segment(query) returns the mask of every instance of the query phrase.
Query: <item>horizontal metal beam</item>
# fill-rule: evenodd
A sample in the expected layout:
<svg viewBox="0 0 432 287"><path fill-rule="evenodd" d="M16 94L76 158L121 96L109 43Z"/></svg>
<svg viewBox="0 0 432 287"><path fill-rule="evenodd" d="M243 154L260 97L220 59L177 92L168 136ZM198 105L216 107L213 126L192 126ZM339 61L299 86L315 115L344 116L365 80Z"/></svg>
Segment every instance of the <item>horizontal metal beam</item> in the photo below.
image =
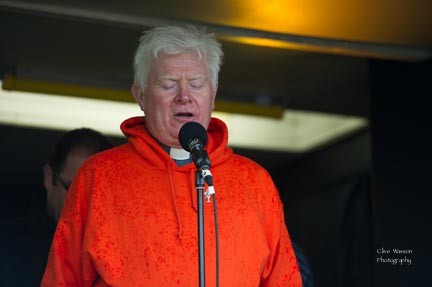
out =
<svg viewBox="0 0 432 287"><path fill-rule="evenodd" d="M314 37L305 36L242 28L198 22L191 20L172 19L155 17L149 17L144 15L136 16L99 10L84 9L77 7L66 7L52 4L36 3L32 3L24 1L0 1L0 8L29 13L35 13L40 15L69 17L80 20L105 22L144 28L167 25L197 24L206 27L209 31L214 32L223 40L245 43L244 38L250 39L249 44L253 43L257 39L272 41L276 47L297 50L333 54L349 55L358 57L410 61L418 61L432 58L432 52L431 48L422 48L383 44Z"/></svg>

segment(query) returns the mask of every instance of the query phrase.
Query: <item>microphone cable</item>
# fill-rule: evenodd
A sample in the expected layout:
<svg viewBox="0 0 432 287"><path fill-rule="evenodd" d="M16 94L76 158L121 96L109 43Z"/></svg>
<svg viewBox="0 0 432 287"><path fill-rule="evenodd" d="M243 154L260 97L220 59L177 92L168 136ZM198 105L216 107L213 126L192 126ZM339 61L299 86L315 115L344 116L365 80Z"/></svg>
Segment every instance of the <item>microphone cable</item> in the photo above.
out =
<svg viewBox="0 0 432 287"><path fill-rule="evenodd" d="M214 213L215 233L215 248L216 256L215 260L216 268L216 287L219 287L219 239L218 220L217 205L216 198L216 194L213 194L213 205Z"/></svg>
<svg viewBox="0 0 432 287"><path fill-rule="evenodd" d="M217 203L215 190L214 188L212 175L209 169L203 169L202 171L202 175L204 179L207 184L207 189L205 193L206 201L209 202L211 197L212 199L213 197L213 211L214 215L215 233L215 251L216 283L216 287L219 287L219 233L218 222Z"/></svg>

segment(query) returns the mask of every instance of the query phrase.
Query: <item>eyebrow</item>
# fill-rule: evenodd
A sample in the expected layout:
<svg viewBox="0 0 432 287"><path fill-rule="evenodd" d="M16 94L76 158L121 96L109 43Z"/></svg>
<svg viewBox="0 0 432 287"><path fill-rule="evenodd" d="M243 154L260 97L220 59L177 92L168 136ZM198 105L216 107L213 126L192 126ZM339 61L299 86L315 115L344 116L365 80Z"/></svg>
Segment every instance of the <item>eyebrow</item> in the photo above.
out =
<svg viewBox="0 0 432 287"><path fill-rule="evenodd" d="M170 80L174 80L178 79L174 76L170 75L165 75L157 77L158 80L164 80L166 79Z"/></svg>
<svg viewBox="0 0 432 287"><path fill-rule="evenodd" d="M196 75L192 76L193 77L187 79L188 81L200 79L204 79L207 77L203 75Z"/></svg>
<svg viewBox="0 0 432 287"><path fill-rule="evenodd" d="M156 78L159 80L178 80L179 78L177 76L173 75L163 75ZM192 75L188 78L186 79L189 81L204 78L206 78L206 76L202 74L195 74L197 75Z"/></svg>

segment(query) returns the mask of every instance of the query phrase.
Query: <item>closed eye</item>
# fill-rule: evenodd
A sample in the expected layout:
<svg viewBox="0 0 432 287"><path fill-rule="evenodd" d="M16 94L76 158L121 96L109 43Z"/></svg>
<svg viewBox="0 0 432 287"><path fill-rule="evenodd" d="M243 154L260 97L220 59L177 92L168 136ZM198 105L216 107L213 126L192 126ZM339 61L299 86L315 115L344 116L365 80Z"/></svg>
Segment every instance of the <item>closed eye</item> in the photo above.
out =
<svg viewBox="0 0 432 287"><path fill-rule="evenodd" d="M177 86L177 82L174 80L166 79L164 79L159 82L159 86L163 89L165 89L167 90L175 88Z"/></svg>
<svg viewBox="0 0 432 287"><path fill-rule="evenodd" d="M205 85L205 81L202 79L195 79L190 81L189 80L189 84L192 88L197 89L201 88Z"/></svg>

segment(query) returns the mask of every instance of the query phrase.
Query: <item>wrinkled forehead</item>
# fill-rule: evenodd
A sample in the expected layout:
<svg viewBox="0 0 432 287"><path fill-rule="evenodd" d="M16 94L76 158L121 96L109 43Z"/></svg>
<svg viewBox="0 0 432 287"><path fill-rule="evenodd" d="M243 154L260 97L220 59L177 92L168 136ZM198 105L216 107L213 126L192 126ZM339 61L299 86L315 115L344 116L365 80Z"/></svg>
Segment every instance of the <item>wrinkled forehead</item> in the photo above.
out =
<svg viewBox="0 0 432 287"><path fill-rule="evenodd" d="M195 76L200 75L208 77L210 73L208 65L206 59L201 57L195 52L187 52L179 54L168 54L164 53L152 61L151 74L154 73L159 77L164 77L179 74L187 74L191 76Z"/></svg>

